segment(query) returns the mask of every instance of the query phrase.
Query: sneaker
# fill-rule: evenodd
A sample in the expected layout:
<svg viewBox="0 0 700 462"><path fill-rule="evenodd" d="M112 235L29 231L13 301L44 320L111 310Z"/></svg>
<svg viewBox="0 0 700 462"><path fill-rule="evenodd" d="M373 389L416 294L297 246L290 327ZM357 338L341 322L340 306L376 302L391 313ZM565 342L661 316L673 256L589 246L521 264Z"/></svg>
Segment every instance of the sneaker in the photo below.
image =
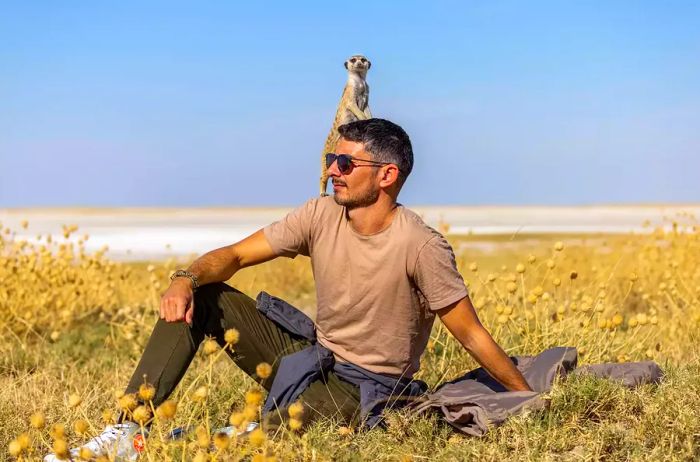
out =
<svg viewBox="0 0 700 462"><path fill-rule="evenodd" d="M223 433L230 437L236 436L239 437L248 435L260 425L256 422L250 422L244 430L240 430L236 427L232 426L221 427L214 430L213 434ZM193 431L195 427L193 425L188 427L180 427L176 428L169 433L169 440L178 440L184 437Z"/></svg>
<svg viewBox="0 0 700 462"><path fill-rule="evenodd" d="M260 426L257 422L252 422L248 424L244 430L241 430L236 427L232 426L228 426L216 429L213 434L223 433L230 437L237 436L237 437L246 436Z"/></svg>
<svg viewBox="0 0 700 462"><path fill-rule="evenodd" d="M140 426L132 422L125 422L120 424L110 425L105 428L101 434L93 438L84 445L80 447L71 449L70 454L71 459L78 457L80 449L84 447L90 450L95 457L103 455L112 456L118 461L135 461L144 447L144 440L145 436L141 431ZM54 454L50 454L44 457L44 462L55 462L62 461Z"/></svg>

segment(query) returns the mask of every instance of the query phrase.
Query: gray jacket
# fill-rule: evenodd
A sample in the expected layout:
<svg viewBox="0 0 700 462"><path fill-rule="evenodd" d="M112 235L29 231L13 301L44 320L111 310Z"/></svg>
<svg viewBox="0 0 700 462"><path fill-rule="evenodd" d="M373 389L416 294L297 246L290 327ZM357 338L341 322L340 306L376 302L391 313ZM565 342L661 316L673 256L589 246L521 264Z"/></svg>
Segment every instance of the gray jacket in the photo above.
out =
<svg viewBox="0 0 700 462"><path fill-rule="evenodd" d="M465 434L482 437L492 425L499 425L509 417L519 413L526 409L541 409L547 405L547 401L542 397L542 393L550 389L556 377L584 373L621 382L624 386L631 387L646 383L658 383L663 375L657 364L650 361L631 363L609 363L577 367L577 350L571 347L554 347L534 356L518 356L511 358L534 392L516 392L508 391L481 368L476 369L455 380L440 385L434 392L425 395L409 406L413 413L420 414L432 410L439 412L446 422Z"/></svg>

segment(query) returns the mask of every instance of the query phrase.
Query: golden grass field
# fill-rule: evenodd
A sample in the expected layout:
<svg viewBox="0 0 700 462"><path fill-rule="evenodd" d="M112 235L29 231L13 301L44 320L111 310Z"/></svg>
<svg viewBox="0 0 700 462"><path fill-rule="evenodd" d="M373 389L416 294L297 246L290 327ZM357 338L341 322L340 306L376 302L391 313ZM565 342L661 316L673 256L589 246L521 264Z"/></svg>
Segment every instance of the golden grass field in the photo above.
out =
<svg viewBox="0 0 700 462"><path fill-rule="evenodd" d="M334 422L318 422L305 431L296 430L295 419L275 434L257 433L248 439L234 440L209 436L210 429L255 418L261 397L254 381L243 375L215 344L202 348L171 402L161 409L133 408L122 393L157 316L160 293L166 288L169 274L186 261L122 262L108 260L102 252L85 253L82 230L64 227L65 238L49 240L44 234L34 244L16 238L15 229L3 228L0 235L0 460L39 460L54 449L77 446L114 419L120 405L141 418L157 414L141 460L154 461L255 460L597 460L700 460L700 231L691 215L681 213L670 221L647 227L644 233L616 235L524 235L491 237L496 250L486 252L465 245L474 236L450 237L471 297L482 321L509 354L533 354L554 345L577 346L581 363L654 359L666 373L662 384L630 390L608 381L583 377L564 379L550 391L550 409L518 415L480 439L463 437L434 417L413 418L400 412L389 413L387 429L360 433ZM262 289L281 297L314 315L315 291L308 258L279 259L238 273L229 283L254 297ZM433 386L475 367L475 363L437 322L418 377ZM200 428L188 438L168 443L163 436L171 427L190 424ZM82 237L72 244L66 239L73 235ZM31 223L24 223L22 232L31 231Z"/></svg>

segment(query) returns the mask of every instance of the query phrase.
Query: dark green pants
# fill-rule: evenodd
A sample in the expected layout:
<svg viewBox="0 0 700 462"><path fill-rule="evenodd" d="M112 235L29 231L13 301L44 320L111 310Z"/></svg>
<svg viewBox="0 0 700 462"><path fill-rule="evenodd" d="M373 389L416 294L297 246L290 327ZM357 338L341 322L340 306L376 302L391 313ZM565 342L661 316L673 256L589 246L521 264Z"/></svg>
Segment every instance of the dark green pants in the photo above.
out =
<svg viewBox="0 0 700 462"><path fill-rule="evenodd" d="M168 398L184 375L200 344L206 336L214 337L221 346L225 346L224 333L228 328L236 328L240 333L240 340L235 346L235 352L228 354L245 373L257 380L268 391L276 374L279 361L283 356L301 350L310 344L307 340L299 340L265 317L256 307L256 301L239 291L223 283L215 283L200 287L195 293L195 306L192 327L184 322L169 323L161 319L157 323L149 339L144 352L126 390L127 393L136 393L141 384L148 383L156 387L154 402L156 406ZM306 408L304 422L308 423L320 417L338 418L350 424L356 423L360 413L359 388L343 381L331 372L326 381L315 381L301 396ZM256 367L261 361L273 365L273 374L263 381L255 376Z"/></svg>

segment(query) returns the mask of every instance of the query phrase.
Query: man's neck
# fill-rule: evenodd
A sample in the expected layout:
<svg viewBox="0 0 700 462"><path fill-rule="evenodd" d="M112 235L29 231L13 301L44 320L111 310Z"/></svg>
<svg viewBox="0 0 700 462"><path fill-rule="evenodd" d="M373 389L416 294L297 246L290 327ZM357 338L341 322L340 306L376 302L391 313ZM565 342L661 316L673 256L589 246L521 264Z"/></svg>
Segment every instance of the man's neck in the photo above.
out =
<svg viewBox="0 0 700 462"><path fill-rule="evenodd" d="M348 219L354 230L360 234L369 235L377 233L389 227L395 215L398 205L394 199L388 196L382 196L375 203L369 206L350 209L347 210Z"/></svg>

